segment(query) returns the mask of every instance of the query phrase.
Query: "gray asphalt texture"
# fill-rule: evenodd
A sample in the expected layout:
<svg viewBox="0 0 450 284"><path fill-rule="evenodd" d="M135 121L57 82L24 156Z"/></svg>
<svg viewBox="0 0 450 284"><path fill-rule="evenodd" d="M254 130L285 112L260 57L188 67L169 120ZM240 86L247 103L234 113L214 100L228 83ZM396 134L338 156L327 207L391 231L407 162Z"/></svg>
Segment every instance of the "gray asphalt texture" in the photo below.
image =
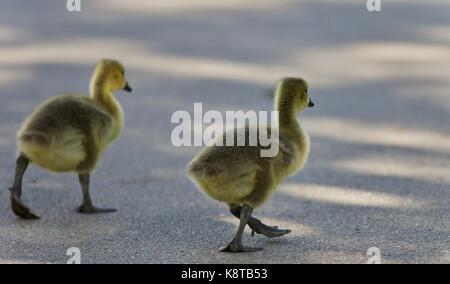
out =
<svg viewBox="0 0 450 284"><path fill-rule="evenodd" d="M366 263L370 258L365 254L370 247L380 248L382 263L450 263L450 3L446 1L382 1L382 12L368 13L364 1L289 1L285 0L219 1L124 1L114 0L82 1L82 13L68 13L64 1L26 1L6 0L0 3L0 263L66 263L68 247L79 247L83 263ZM251 238L247 229L244 240L247 245L265 247L261 252L246 254L221 254L217 250L231 239L237 227L237 220L230 216L225 205L209 199L185 177L185 164L199 151L199 147L173 147L170 140L172 113L177 110L193 111L193 102L202 102L204 110L272 110L271 90L281 76L301 76L310 82L310 94L317 106L299 115L300 121L311 137L311 155L305 170L285 181L265 205L254 212L254 216L269 224L292 229L292 233L279 239ZM18 220L10 211L8 188L12 183L16 153L15 134L23 120L36 104L51 96L65 92L87 92L93 65L102 57L115 57L126 65L128 79L134 90L133 94L117 93L126 114L126 125L122 137L106 151L101 165L92 177L92 195L96 206L117 208L118 212L106 215L80 215L74 211L81 201L81 193L76 174L53 175L35 167L29 168L24 180L24 202L43 218L37 221Z"/></svg>

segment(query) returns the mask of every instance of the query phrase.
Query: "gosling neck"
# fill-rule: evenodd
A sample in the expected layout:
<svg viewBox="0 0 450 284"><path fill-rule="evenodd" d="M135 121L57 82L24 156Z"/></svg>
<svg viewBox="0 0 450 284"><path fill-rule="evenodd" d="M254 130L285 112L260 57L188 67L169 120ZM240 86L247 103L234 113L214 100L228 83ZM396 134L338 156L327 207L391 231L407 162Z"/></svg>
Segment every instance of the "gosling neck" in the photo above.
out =
<svg viewBox="0 0 450 284"><path fill-rule="evenodd" d="M279 128L282 129L288 129L291 131L300 130L300 126L297 119L297 112L295 108L291 102L287 101L277 98L275 108L278 112L278 116Z"/></svg>
<svg viewBox="0 0 450 284"><path fill-rule="evenodd" d="M301 151L305 153L308 151L309 145L309 137L303 129L299 123L297 117L297 111L293 105L289 102L278 102L276 106L276 110L278 111L278 118L280 133L283 133L283 135L290 138L292 142L294 142Z"/></svg>
<svg viewBox="0 0 450 284"><path fill-rule="evenodd" d="M90 94L91 98L101 104L110 114L116 118L119 118L121 114L120 106L118 102L115 98L112 92L107 87L107 85L102 77L92 80L90 88Z"/></svg>

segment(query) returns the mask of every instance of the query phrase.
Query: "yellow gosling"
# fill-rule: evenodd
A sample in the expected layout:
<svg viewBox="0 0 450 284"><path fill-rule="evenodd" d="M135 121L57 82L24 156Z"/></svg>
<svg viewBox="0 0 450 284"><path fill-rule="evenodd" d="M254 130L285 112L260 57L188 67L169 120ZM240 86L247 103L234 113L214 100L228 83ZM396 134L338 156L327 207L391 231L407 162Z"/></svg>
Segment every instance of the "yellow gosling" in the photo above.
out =
<svg viewBox="0 0 450 284"><path fill-rule="evenodd" d="M11 189L11 203L12 211L18 216L25 219L35 219L40 218L21 202L22 188L22 178L29 164L32 163L46 170L57 173L74 172L78 173L83 195L83 204L77 209L81 213L103 213L117 211L113 209L103 209L94 207L91 200L89 190L89 183L90 173L95 170L105 148L121 134L124 124L124 116L121 106L114 96L114 92L119 90L132 91L125 78L125 71L123 65L116 60L104 59L97 63L91 80L90 91L90 96L67 94L51 98L38 106L24 122L18 133L18 150L19 156L16 163L16 170L14 183Z"/></svg>
<svg viewBox="0 0 450 284"><path fill-rule="evenodd" d="M288 176L296 173L304 167L309 154L309 137L297 121L297 113L308 107L314 106L308 95L308 85L302 78L284 78L277 85L275 100L275 108L279 113L279 150L277 155L270 158L259 155L263 148L258 142L258 146L211 146L202 150L188 165L188 173L195 183L209 196L214 199L228 204L233 215L240 219L240 224L233 240L220 251L237 252L250 252L262 249L247 247L242 244L242 237L245 226L249 225L252 230L252 235L255 233L262 234L268 237L277 237L287 234L291 230L283 230L263 224L261 221L251 216L254 208L261 206L267 199L276 187ZM246 141L250 141L249 135L257 131L249 131L249 127L258 127L249 125L246 129ZM226 134L222 138L225 145ZM268 134L272 129L268 128Z"/></svg>

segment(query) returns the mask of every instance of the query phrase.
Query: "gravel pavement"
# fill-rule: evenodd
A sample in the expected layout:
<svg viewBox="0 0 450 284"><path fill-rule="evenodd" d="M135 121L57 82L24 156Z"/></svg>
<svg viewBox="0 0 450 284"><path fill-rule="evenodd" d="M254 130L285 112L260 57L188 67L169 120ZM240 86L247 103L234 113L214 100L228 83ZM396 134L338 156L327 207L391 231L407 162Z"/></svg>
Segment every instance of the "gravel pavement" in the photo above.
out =
<svg viewBox="0 0 450 284"><path fill-rule="evenodd" d="M286 0L212 1L82 0L82 12L67 13L64 1L41 0L33 1L2 0L0 8L0 263L66 263L66 250L74 246L81 250L83 263L367 263L366 251L371 247L380 248L382 263L450 263L450 3L446 1L382 1L382 12L367 12L365 1L290 1ZM265 247L261 252L246 254L221 254L217 250L233 237L237 224L224 205L207 198L185 176L185 164L199 151L198 147L173 147L170 140L172 113L177 110L193 111L193 102L203 102L203 110L271 110L273 102L270 93L281 76L301 76L310 82L310 94L317 106L299 115L300 122L310 134L312 143L309 163L303 172L286 180L263 207L255 211L254 215L269 224L292 229L292 234L272 240L246 233L244 242L249 245ZM32 166L24 178L24 201L42 218L37 221L20 221L10 212L7 188L11 186L15 164L15 134L22 121L34 106L50 96L65 92L86 92L94 63L102 57L117 58L125 64L133 93L117 93L126 114L126 125L122 137L106 151L101 165L92 177L93 200L97 206L118 208L118 212L106 215L79 215L74 210L82 200L76 174L53 175Z"/></svg>

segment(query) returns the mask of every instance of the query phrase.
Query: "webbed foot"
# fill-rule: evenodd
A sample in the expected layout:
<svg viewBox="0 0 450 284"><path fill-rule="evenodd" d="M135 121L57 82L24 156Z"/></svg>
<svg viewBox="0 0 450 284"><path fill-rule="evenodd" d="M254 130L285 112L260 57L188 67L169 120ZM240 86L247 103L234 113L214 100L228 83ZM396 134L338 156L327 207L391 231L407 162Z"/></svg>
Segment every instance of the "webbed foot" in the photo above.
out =
<svg viewBox="0 0 450 284"><path fill-rule="evenodd" d="M245 227L248 223L254 208L247 204L244 204L241 208L240 213L240 217L239 215L240 221L239 226L234 238L232 240L228 245L220 250L222 252L234 252L232 253L241 252L254 252L262 250L262 248L259 248L247 247L242 244L242 240L243 234Z"/></svg>
<svg viewBox="0 0 450 284"><path fill-rule="evenodd" d="M79 174L79 179L82 190L83 197L83 201L82 205L78 207L77 211L80 213L88 214L103 213L110 213L118 211L116 210L118 209L100 208L94 207L90 196L89 190L90 176L89 174Z"/></svg>
<svg viewBox="0 0 450 284"><path fill-rule="evenodd" d="M15 194L13 189L9 189L11 192L10 196L11 202L11 208L14 214L19 217L23 219L33 220L37 219L41 218L40 217L31 212L31 211L28 207L24 205L20 199L20 198L16 193Z"/></svg>
<svg viewBox="0 0 450 284"><path fill-rule="evenodd" d="M249 221L249 225L252 230L251 234L252 238L255 234L255 233L260 234L262 234L267 237L272 238L279 237L287 234L291 232L291 230L289 229L280 229L279 230L277 226L268 226L263 223L259 220L255 218L255 219Z"/></svg>
<svg viewBox="0 0 450 284"><path fill-rule="evenodd" d="M83 204L77 208L77 210L79 213L88 214L93 214L106 213L110 213L118 211L116 210L118 209L108 208L98 208L94 206L90 205Z"/></svg>
<svg viewBox="0 0 450 284"><path fill-rule="evenodd" d="M252 238L255 234L262 234L267 237L271 238L278 237L285 235L291 232L291 230L287 229L280 229L279 230L277 226L268 226L263 223L258 219L250 216L248 220L248 226L252 229L252 234L251 232ZM240 215L242 210L242 206L234 206L230 205L230 211L235 217L240 218Z"/></svg>

